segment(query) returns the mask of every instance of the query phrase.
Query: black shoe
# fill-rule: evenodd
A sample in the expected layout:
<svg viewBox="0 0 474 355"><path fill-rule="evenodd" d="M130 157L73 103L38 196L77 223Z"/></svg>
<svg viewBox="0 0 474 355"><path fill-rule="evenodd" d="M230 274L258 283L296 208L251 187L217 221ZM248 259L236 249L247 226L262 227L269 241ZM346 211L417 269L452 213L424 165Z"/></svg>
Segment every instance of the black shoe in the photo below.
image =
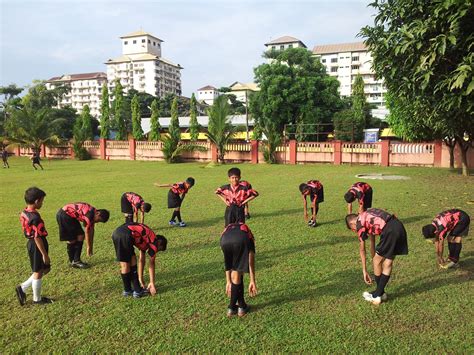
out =
<svg viewBox="0 0 474 355"><path fill-rule="evenodd" d="M53 303L53 300L49 298L45 297L43 297L39 300L41 301L33 301L33 304L38 305L42 305L49 304Z"/></svg>
<svg viewBox="0 0 474 355"><path fill-rule="evenodd" d="M19 302L22 307L26 302L26 295L22 289L21 285L17 285L15 291L16 289L16 295Z"/></svg>
<svg viewBox="0 0 474 355"><path fill-rule="evenodd" d="M89 267L89 265L88 264L83 262L79 260L80 261L75 261L71 262L70 266L74 268L83 269L85 269Z"/></svg>
<svg viewBox="0 0 474 355"><path fill-rule="evenodd" d="M250 311L250 307L251 306L247 305L244 307L238 307L238 317L245 317Z"/></svg>
<svg viewBox="0 0 474 355"><path fill-rule="evenodd" d="M251 218L250 214L246 214L248 215L245 215L245 219L250 219Z"/></svg>

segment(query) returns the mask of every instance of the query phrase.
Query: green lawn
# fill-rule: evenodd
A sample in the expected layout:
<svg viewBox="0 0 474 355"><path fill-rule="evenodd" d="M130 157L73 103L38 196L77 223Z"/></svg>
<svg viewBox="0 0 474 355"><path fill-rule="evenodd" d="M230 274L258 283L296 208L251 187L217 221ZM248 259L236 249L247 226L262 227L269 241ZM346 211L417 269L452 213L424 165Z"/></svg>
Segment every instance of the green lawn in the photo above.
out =
<svg viewBox="0 0 474 355"><path fill-rule="evenodd" d="M471 234L465 241L461 255L461 269L440 272L435 264L434 248L423 240L420 229L440 211L457 206L474 216L474 180L443 169L316 165L297 166L283 165L240 165L244 179L249 180L260 195L251 205L250 227L256 238L256 272L259 295L250 301L254 311L242 319L227 319L223 260L219 245L219 237L223 227L224 204L213 194L215 188L227 182L226 170L233 165L211 167L192 163L169 165L159 162L93 161L44 161L45 171L33 171L27 158L11 158L11 169L1 169L0 269L3 276L0 291L0 309L1 323L0 348L9 353L82 352L189 351L206 352L373 352L473 353L474 242ZM387 291L391 300L376 308L364 301L360 294L368 289L362 280L357 238L346 228L343 220L346 210L343 194L355 180L354 174L371 172L408 175L410 180L392 181L366 180L374 187L374 206L394 212L404 223L409 235L409 255L397 259ZM157 279L158 296L142 299L125 299L121 296L122 286L110 233L124 221L120 212L120 195L126 191L136 191L154 206L145 222L168 239L168 250L158 256ZM46 306L32 306L29 292L27 306L19 307L14 290L15 286L29 277L31 273L18 217L24 205L23 194L25 189L35 185L46 191L47 195L41 213L48 229L52 270L44 279L43 294L53 298L56 303ZM92 258L82 257L93 266L87 271L68 267L65 243L59 242L55 212L67 202L84 201L111 211L109 223L96 225L95 254ZM188 177L195 176L196 184L185 199L182 216L189 225L185 228L170 227L166 224L171 214L166 207L167 188L153 188L153 182L172 183ZM325 201L320 207L318 228L312 229L304 224L298 184L312 178L319 179L325 186Z"/></svg>

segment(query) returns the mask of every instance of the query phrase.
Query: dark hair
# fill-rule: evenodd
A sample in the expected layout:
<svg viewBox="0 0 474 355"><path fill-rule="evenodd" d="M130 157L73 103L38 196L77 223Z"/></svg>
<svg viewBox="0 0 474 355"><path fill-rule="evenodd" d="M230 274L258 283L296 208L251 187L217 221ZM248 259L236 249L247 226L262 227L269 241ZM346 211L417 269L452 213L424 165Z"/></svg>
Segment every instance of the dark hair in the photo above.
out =
<svg viewBox="0 0 474 355"><path fill-rule="evenodd" d="M344 198L347 203L351 203L355 200L355 196L353 192L352 191L348 191L344 196Z"/></svg>
<svg viewBox="0 0 474 355"><path fill-rule="evenodd" d="M42 190L36 187L29 187L25 192L24 198L26 203L28 204L32 204L39 199L40 199L46 196L46 193Z"/></svg>
<svg viewBox="0 0 474 355"><path fill-rule="evenodd" d="M239 176L241 176L241 172L239 168L234 167L234 168L229 169L228 172L228 177L235 176L241 177Z"/></svg>
<svg viewBox="0 0 474 355"><path fill-rule="evenodd" d="M166 251L167 247L167 240L164 236L160 235L156 235L156 239L159 243L158 244L161 248L162 250L160 251Z"/></svg>
<svg viewBox="0 0 474 355"><path fill-rule="evenodd" d="M424 237L428 239L429 238L433 238L435 237L435 233L436 229L434 225L433 224L429 224L422 227L422 233Z"/></svg>
<svg viewBox="0 0 474 355"><path fill-rule="evenodd" d="M144 202L143 207L144 212L148 213L151 210L152 206L150 203L145 203Z"/></svg>
<svg viewBox="0 0 474 355"><path fill-rule="evenodd" d="M310 187L305 183L303 183L299 185L299 189L301 193L302 193Z"/></svg>
<svg viewBox="0 0 474 355"><path fill-rule="evenodd" d="M346 225L348 229L351 229L350 224L354 219L357 219L358 215L356 214L349 214L347 215L346 215L345 219Z"/></svg>
<svg viewBox="0 0 474 355"><path fill-rule="evenodd" d="M109 220L110 214L108 210L104 209L97 209L97 211L99 214L100 218L103 223L107 222Z"/></svg>
<svg viewBox="0 0 474 355"><path fill-rule="evenodd" d="M194 186L195 182L195 179L193 177L189 177L186 179L186 183L188 183L191 187Z"/></svg>

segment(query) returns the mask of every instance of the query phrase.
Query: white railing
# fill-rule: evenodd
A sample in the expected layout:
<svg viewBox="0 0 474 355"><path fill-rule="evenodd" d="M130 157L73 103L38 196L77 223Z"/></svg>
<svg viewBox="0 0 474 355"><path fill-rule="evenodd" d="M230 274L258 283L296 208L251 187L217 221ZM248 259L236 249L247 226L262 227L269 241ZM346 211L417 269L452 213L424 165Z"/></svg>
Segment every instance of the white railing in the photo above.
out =
<svg viewBox="0 0 474 355"><path fill-rule="evenodd" d="M345 153L354 153L371 154L375 154L379 153L380 149L379 144L361 143L343 143L342 146L342 152Z"/></svg>
<svg viewBox="0 0 474 355"><path fill-rule="evenodd" d="M333 145L330 143L308 142L301 142L297 143L297 152L304 152L308 153L319 152L329 152L329 153L333 152Z"/></svg>
<svg viewBox="0 0 474 355"><path fill-rule="evenodd" d="M390 146L391 153L394 154L433 154L434 150L434 143L392 143Z"/></svg>

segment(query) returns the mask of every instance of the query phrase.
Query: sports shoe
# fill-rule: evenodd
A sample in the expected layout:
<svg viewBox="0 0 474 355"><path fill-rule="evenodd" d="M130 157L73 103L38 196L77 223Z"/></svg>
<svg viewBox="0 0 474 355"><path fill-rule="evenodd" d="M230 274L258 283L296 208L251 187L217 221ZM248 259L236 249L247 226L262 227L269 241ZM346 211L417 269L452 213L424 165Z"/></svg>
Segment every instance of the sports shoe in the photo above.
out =
<svg viewBox="0 0 474 355"><path fill-rule="evenodd" d="M171 226L175 226L177 223L175 221L171 220L169 222L170 227Z"/></svg>
<svg viewBox="0 0 474 355"><path fill-rule="evenodd" d="M459 263L457 263L453 261L449 261L445 263L439 266L444 269L457 268L459 267Z"/></svg>
<svg viewBox="0 0 474 355"><path fill-rule="evenodd" d="M122 296L125 297L129 297L133 295L133 291L125 291L125 289L122 293Z"/></svg>
<svg viewBox="0 0 474 355"><path fill-rule="evenodd" d="M250 219L251 218L250 214L246 214L245 217L245 219Z"/></svg>
<svg viewBox="0 0 474 355"><path fill-rule="evenodd" d="M16 295L19 302L22 307L26 302L26 295L22 289L21 285L17 285L15 291L16 289Z"/></svg>
<svg viewBox="0 0 474 355"><path fill-rule="evenodd" d="M384 302L388 301L388 297L387 293L383 293L381 297L381 301Z"/></svg>
<svg viewBox="0 0 474 355"><path fill-rule="evenodd" d="M149 294L149 292L145 292L142 290L140 291L133 291L133 298L141 298L145 296L148 296Z"/></svg>
<svg viewBox="0 0 474 355"><path fill-rule="evenodd" d="M248 314L250 310L250 306L248 305L244 306L246 307L238 307L238 317L243 317L247 315L247 312Z"/></svg>
<svg viewBox="0 0 474 355"><path fill-rule="evenodd" d="M235 309L233 309L229 307L227 310L227 317L230 318L238 314L238 311Z"/></svg>
<svg viewBox="0 0 474 355"><path fill-rule="evenodd" d="M74 268L83 269L85 269L89 267L89 264L85 263L80 260L79 261L75 261L71 262L70 266Z"/></svg>
<svg viewBox="0 0 474 355"><path fill-rule="evenodd" d="M50 304L53 303L53 300L49 298L45 297L43 297L38 301L33 301L33 304L40 305Z"/></svg>
<svg viewBox="0 0 474 355"><path fill-rule="evenodd" d="M186 223L183 221L181 222L179 222L179 227L186 227Z"/></svg>
<svg viewBox="0 0 474 355"><path fill-rule="evenodd" d="M367 301L370 302L375 305L380 305L382 301L380 296L378 297L373 297L373 295L372 294L368 292L364 292L363 294L363 298Z"/></svg>

